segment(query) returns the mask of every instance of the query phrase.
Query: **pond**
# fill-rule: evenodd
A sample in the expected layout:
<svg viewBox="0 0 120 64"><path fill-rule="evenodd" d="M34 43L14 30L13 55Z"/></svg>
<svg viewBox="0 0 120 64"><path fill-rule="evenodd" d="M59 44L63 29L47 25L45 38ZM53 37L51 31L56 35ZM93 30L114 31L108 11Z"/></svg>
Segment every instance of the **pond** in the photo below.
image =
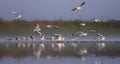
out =
<svg viewBox="0 0 120 64"><path fill-rule="evenodd" d="M66 41L64 42L32 42L15 42L17 41L11 42L5 42L5 41L0 43L0 64L119 64L120 62L120 41L103 41L105 42L89 41L73 42Z"/></svg>

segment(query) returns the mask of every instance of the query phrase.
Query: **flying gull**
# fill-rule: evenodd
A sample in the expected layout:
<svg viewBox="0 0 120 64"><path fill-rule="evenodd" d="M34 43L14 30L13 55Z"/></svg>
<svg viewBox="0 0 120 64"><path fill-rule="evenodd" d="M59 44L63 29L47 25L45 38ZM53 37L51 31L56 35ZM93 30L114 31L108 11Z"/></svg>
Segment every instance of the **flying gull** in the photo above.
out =
<svg viewBox="0 0 120 64"><path fill-rule="evenodd" d="M82 3L78 6L77 7L72 9L72 11L78 10L77 11L81 10L82 6L86 3L84 2Z"/></svg>
<svg viewBox="0 0 120 64"><path fill-rule="evenodd" d="M35 29L34 27L34 32L41 36L43 34L39 31L41 31L39 23L38 25L37 23Z"/></svg>
<svg viewBox="0 0 120 64"><path fill-rule="evenodd" d="M72 34L72 37L83 37L84 35L84 37L88 35L88 33L92 32L95 33L97 31L93 30L88 30L87 32L83 32L83 31L76 32Z"/></svg>
<svg viewBox="0 0 120 64"><path fill-rule="evenodd" d="M98 33L96 34L97 36L96 40L104 41L105 40L105 36L102 34Z"/></svg>
<svg viewBox="0 0 120 64"><path fill-rule="evenodd" d="M15 11L10 12L16 16L16 19L21 19L22 18L22 14L19 13Z"/></svg>
<svg viewBox="0 0 120 64"><path fill-rule="evenodd" d="M52 25L50 24L45 27L50 28L54 28L58 29L60 27L56 25Z"/></svg>

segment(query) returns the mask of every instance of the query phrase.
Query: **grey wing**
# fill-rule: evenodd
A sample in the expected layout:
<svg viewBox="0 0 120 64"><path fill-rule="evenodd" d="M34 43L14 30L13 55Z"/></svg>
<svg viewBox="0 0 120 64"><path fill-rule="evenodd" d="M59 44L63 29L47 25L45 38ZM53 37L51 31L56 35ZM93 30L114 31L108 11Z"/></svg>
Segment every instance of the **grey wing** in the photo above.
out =
<svg viewBox="0 0 120 64"><path fill-rule="evenodd" d="M86 3L84 2L79 5L80 7L84 5Z"/></svg>
<svg viewBox="0 0 120 64"><path fill-rule="evenodd" d="M99 33L98 33L95 35L102 37L103 37L103 35Z"/></svg>
<svg viewBox="0 0 120 64"><path fill-rule="evenodd" d="M73 9L71 10L74 11L77 9L75 8Z"/></svg>
<svg viewBox="0 0 120 64"><path fill-rule="evenodd" d="M15 15L15 16L19 16L19 14L17 13L11 13Z"/></svg>
<svg viewBox="0 0 120 64"><path fill-rule="evenodd" d="M88 30L87 33L90 32L97 32L94 30Z"/></svg>

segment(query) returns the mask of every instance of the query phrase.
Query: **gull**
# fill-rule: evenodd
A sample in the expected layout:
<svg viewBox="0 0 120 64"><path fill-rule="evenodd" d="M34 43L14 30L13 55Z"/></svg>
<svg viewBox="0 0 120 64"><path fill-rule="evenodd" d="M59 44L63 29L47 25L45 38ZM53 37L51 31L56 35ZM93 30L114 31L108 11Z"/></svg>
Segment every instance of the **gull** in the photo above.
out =
<svg viewBox="0 0 120 64"><path fill-rule="evenodd" d="M52 25L50 24L45 27L49 28L53 28L58 29L60 27L56 25Z"/></svg>
<svg viewBox="0 0 120 64"><path fill-rule="evenodd" d="M48 39L47 37L48 40L53 41L58 38L58 37L52 35L52 37L51 35Z"/></svg>
<svg viewBox="0 0 120 64"><path fill-rule="evenodd" d="M60 34L53 33L51 34L54 40L56 37L57 41L62 41L66 38L62 36L60 32Z"/></svg>
<svg viewBox="0 0 120 64"><path fill-rule="evenodd" d="M52 35L51 39L52 37L52 40L57 39L57 41L61 41L65 40L65 37L62 36L60 32L60 34L53 33L50 35Z"/></svg>
<svg viewBox="0 0 120 64"><path fill-rule="evenodd" d="M39 23L38 25L37 23L35 29L34 27L34 32L41 36L43 34L39 31L41 31Z"/></svg>
<svg viewBox="0 0 120 64"><path fill-rule="evenodd" d="M79 24L82 26L86 26L86 24L84 23Z"/></svg>
<svg viewBox="0 0 120 64"><path fill-rule="evenodd" d="M53 33L51 35L56 38L58 38L59 34Z"/></svg>
<svg viewBox="0 0 120 64"><path fill-rule="evenodd" d="M58 36L57 40L60 41L61 41L65 40L65 36L64 38L61 34L61 32Z"/></svg>
<svg viewBox="0 0 120 64"><path fill-rule="evenodd" d="M79 38L77 36L72 36L72 41L75 41Z"/></svg>
<svg viewBox="0 0 120 64"><path fill-rule="evenodd" d="M35 40L35 36L31 36L29 37L33 40Z"/></svg>
<svg viewBox="0 0 120 64"><path fill-rule="evenodd" d="M84 37L88 35L89 32L97 32L94 30L89 30L86 32L81 31L73 33L72 35L73 39L75 37L83 37L84 35Z"/></svg>
<svg viewBox="0 0 120 64"><path fill-rule="evenodd" d="M99 19L95 19L94 22L101 22L101 20Z"/></svg>
<svg viewBox="0 0 120 64"><path fill-rule="evenodd" d="M22 14L19 13L15 11L10 12L16 16L16 19L21 19L22 18Z"/></svg>
<svg viewBox="0 0 120 64"><path fill-rule="evenodd" d="M26 40L30 41L31 39L29 35L26 39Z"/></svg>
<svg viewBox="0 0 120 64"><path fill-rule="evenodd" d="M40 38L41 41L44 41L45 40L45 36L43 34Z"/></svg>
<svg viewBox="0 0 120 64"><path fill-rule="evenodd" d="M17 42L18 41L21 41L20 37L16 37Z"/></svg>
<svg viewBox="0 0 120 64"><path fill-rule="evenodd" d="M24 37L23 35L22 40L25 41L26 39L25 35Z"/></svg>
<svg viewBox="0 0 120 64"><path fill-rule="evenodd" d="M96 40L104 41L105 40L105 36L102 35L104 34L97 33L96 36L97 34Z"/></svg>
<svg viewBox="0 0 120 64"><path fill-rule="evenodd" d="M72 11L78 10L77 11L81 10L82 6L86 3L84 2L82 3L78 6L77 7L72 9Z"/></svg>

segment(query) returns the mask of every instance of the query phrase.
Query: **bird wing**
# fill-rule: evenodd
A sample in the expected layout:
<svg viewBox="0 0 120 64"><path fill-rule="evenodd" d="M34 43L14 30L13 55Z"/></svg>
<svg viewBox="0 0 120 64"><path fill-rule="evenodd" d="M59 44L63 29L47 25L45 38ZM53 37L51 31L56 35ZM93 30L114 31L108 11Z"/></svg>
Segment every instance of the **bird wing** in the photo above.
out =
<svg viewBox="0 0 120 64"><path fill-rule="evenodd" d="M58 34L53 33L50 35L56 36L60 35Z"/></svg>
<svg viewBox="0 0 120 64"><path fill-rule="evenodd" d="M80 36L84 33L81 31L74 33L75 36Z"/></svg>
<svg viewBox="0 0 120 64"><path fill-rule="evenodd" d="M10 13L17 14L17 12L15 11L13 11Z"/></svg>
<svg viewBox="0 0 120 64"><path fill-rule="evenodd" d="M77 8L73 8L72 11L75 11L76 9Z"/></svg>
<svg viewBox="0 0 120 64"><path fill-rule="evenodd" d="M14 11L10 12L16 16L16 17L19 16L18 12Z"/></svg>
<svg viewBox="0 0 120 64"><path fill-rule="evenodd" d="M90 32L97 32L94 30L88 30L87 33Z"/></svg>
<svg viewBox="0 0 120 64"><path fill-rule="evenodd" d="M103 35L99 33L98 33L95 35L102 37L103 37Z"/></svg>
<svg viewBox="0 0 120 64"><path fill-rule="evenodd" d="M80 31L78 34L78 36L83 36L84 32Z"/></svg>
<svg viewBox="0 0 120 64"><path fill-rule="evenodd" d="M80 7L84 5L86 3L84 2L79 5Z"/></svg>

